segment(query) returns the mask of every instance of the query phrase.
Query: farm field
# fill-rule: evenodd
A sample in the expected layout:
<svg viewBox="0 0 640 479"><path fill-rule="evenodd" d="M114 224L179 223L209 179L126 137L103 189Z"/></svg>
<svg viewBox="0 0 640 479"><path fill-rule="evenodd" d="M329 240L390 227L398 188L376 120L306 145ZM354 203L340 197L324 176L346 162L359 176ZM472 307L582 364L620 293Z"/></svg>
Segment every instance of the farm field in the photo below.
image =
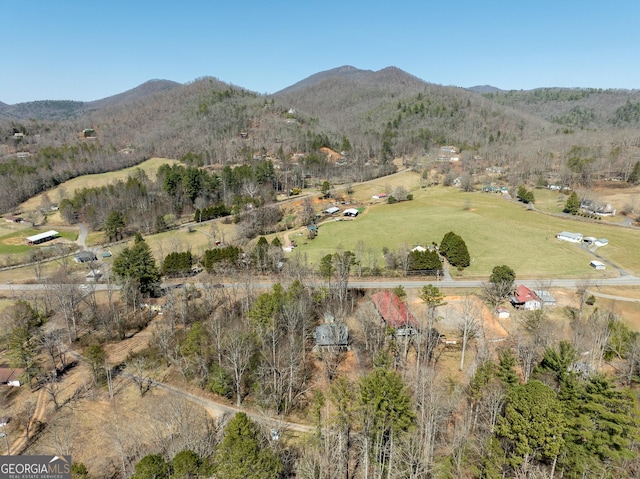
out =
<svg viewBox="0 0 640 479"><path fill-rule="evenodd" d="M6 262L10 263L12 259L21 260L27 256L38 248L51 248L57 243L67 243L76 241L78 234L75 228L65 228L55 227L59 234L59 238L39 246L33 246L26 244L26 237L41 233L50 229L47 224L39 229L35 229L28 226L12 229L0 228L0 265Z"/></svg>
<svg viewBox="0 0 640 479"><path fill-rule="evenodd" d="M515 270L519 278L545 278L582 277L593 279L617 276L622 271L631 274L640 274L640 256L634 251L640 242L640 230L615 226L605 221L594 222L530 211L520 203L504 199L502 195L477 192L467 193L452 187L419 188L420 178L416 172L405 170L393 175L353 186L353 191L349 196L350 205L363 211L354 221L338 217L321 222L318 238L308 240L305 227L276 234L283 241L297 241L297 253L303 253L311 264L316 264L322 256L335 252L337 248L354 251L362 248L368 261L376 261L379 267L384 265L383 249L396 250L403 247L426 246L434 242L439 243L446 232L453 231L465 240L472 259L470 267L461 272L451 270L452 277L485 278L497 264L507 264ZM191 250L196 257L213 246L216 239L225 243L237 243L236 225L217 220L185 228L144 237L160 263L169 252ZM174 160L154 158L136 167L110 173L77 178L62 185L62 192L69 192L78 188L101 185L125 178L139 168L152 175L160 165ZM558 241L554 236L561 231L571 231L609 240L609 244L597 250L598 259L609 263L606 271L595 271L588 264L596 255L579 245ZM33 248L22 243L22 238L38 231L8 224L0 226L0 254L25 255ZM536 190L536 208L544 212L557 213L564 203L565 195L545 190ZM398 185L415 195L413 200L389 205L384 199L371 199L374 194L392 192ZM317 212L336 202L332 200L319 200L310 189ZM66 239L75 240L73 229L54 226ZM296 206L295 202L284 205L285 216L295 217ZM95 245L103 239L101 233L90 233L88 244ZM38 206L43 199L37 197L28 201ZM112 248L114 254L118 253L125 245L121 244ZM335 188L339 195L347 188L338 184ZM57 193L53 189L48 195L52 199Z"/></svg>
<svg viewBox="0 0 640 479"><path fill-rule="evenodd" d="M455 188L445 187L413 190L414 200L390 205L384 204L369 205L365 212L352 221L342 221L343 217L321 224L318 237L309 241L301 228L302 237L290 232L290 237L298 242L299 250L307 256L310 262L315 263L323 256L341 247L346 250L356 251L359 240L363 243L365 250L373 252L381 265L383 247L393 250L405 245L410 248L419 244L424 246L440 241L447 232L453 231L465 240L472 259L471 266L462 273L464 277L479 277L488 275L496 264L508 264L522 277L610 277L619 274L611 267L597 273L588 264L595 256L579 245L558 241L554 236L561 231L572 231L609 240L609 245L598 249L597 255L632 274L640 271L640 256L634 252L640 243L640 230L610 226L606 224L552 216L530 211L522 204L504 199L501 195L463 192ZM356 186L355 198L359 194Z"/></svg>

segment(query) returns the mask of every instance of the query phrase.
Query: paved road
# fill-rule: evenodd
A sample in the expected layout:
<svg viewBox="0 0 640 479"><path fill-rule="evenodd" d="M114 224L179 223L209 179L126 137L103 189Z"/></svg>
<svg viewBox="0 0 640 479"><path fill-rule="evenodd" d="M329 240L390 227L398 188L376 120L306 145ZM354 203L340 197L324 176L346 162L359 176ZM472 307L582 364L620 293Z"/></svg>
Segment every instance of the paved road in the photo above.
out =
<svg viewBox="0 0 640 479"><path fill-rule="evenodd" d="M372 289L391 289L401 285L406 289L419 289L426 285L433 285L442 289L455 288L481 288L487 280L443 280L435 281L392 279L382 279L380 280L353 280L348 283L351 288ZM632 275L619 276L621 277L596 279L592 278L544 279L516 280L516 284L528 284L543 283L546 287L569 288L575 288L579 285L586 285L590 287L599 286L640 286L640 278ZM14 284L0 283L0 291L33 291L42 290L51 285L35 284ZM265 280L259 280L251 283L255 287L269 288L280 281L277 278L271 281ZM110 288L119 289L118 285L98 283L91 286L97 291L105 291ZM222 283L225 288L245 288L245 284L241 282ZM202 288L204 284L195 282L194 286ZM316 281L317 286L323 285L323 281Z"/></svg>

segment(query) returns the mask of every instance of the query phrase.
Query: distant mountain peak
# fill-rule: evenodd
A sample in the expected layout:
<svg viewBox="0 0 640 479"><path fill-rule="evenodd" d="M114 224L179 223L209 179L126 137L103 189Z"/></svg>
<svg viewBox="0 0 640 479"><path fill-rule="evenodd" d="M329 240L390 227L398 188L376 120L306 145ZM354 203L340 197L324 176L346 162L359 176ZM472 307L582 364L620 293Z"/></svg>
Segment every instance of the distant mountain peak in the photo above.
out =
<svg viewBox="0 0 640 479"><path fill-rule="evenodd" d="M377 71L369 70L362 70L349 65L345 65L336 68L320 72L310 76L284 89L273 94L278 95L294 92L311 87L331 78L367 82L391 81L405 83L425 83L424 81L394 66L389 66Z"/></svg>
<svg viewBox="0 0 640 479"><path fill-rule="evenodd" d="M505 91L490 85L478 85L471 87L467 88L467 90L482 94L489 93L493 93L503 91Z"/></svg>

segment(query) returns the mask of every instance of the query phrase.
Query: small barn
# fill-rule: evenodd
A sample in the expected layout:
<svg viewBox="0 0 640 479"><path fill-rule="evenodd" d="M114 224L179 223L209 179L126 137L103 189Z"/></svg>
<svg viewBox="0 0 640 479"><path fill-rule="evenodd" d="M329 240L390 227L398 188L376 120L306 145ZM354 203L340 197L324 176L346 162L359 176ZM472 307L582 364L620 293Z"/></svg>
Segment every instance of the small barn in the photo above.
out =
<svg viewBox="0 0 640 479"><path fill-rule="evenodd" d="M334 207L330 207L324 210L323 211L322 213L326 215L333 215L339 212L340 210L340 208L333 206Z"/></svg>
<svg viewBox="0 0 640 479"><path fill-rule="evenodd" d="M510 313L508 309L503 307L498 307L496 310L497 317L500 319L507 319L510 317Z"/></svg>
<svg viewBox="0 0 640 479"><path fill-rule="evenodd" d="M54 230L51 230L35 235L27 237L26 239L29 245L34 245L43 243L59 237L59 232Z"/></svg>
<svg viewBox="0 0 640 479"><path fill-rule="evenodd" d="M606 265L602 262L597 260L593 260L590 262L590 266L594 268L596 270L604 270L606 269Z"/></svg>
<svg viewBox="0 0 640 479"><path fill-rule="evenodd" d="M359 212L357 209L353 208L347 208L349 209L345 209L343 213L343 216L356 217L358 216Z"/></svg>
<svg viewBox="0 0 640 479"><path fill-rule="evenodd" d="M321 347L330 347L332 346L347 347L349 343L349 336L348 327L344 324L334 323L318 325L315 329L315 335L316 346Z"/></svg>

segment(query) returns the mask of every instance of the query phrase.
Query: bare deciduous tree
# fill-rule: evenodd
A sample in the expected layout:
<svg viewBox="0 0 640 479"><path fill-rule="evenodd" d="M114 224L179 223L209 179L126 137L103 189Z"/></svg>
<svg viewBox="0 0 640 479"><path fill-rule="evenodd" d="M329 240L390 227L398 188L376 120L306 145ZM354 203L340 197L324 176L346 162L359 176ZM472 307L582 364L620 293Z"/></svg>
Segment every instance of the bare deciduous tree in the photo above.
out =
<svg viewBox="0 0 640 479"><path fill-rule="evenodd" d="M480 312L472 297L467 296L460 305L461 319L459 326L463 344L462 345L461 357L459 369L462 371L464 367L465 355L467 347L469 341L475 337L478 329L478 319L481 313Z"/></svg>
<svg viewBox="0 0 640 479"><path fill-rule="evenodd" d="M251 335L241 328L237 328L228 332L228 338L226 341L226 353L224 358L232 372L233 383L236 396L236 403L237 407L241 406L244 395L244 386L245 374L250 367L251 361L255 353L255 343Z"/></svg>
<svg viewBox="0 0 640 479"><path fill-rule="evenodd" d="M135 357L127 361L126 366L131 378L138 388L141 398L147 392L149 391L154 384L154 380L148 376L149 373L153 366L146 356L136 356Z"/></svg>

